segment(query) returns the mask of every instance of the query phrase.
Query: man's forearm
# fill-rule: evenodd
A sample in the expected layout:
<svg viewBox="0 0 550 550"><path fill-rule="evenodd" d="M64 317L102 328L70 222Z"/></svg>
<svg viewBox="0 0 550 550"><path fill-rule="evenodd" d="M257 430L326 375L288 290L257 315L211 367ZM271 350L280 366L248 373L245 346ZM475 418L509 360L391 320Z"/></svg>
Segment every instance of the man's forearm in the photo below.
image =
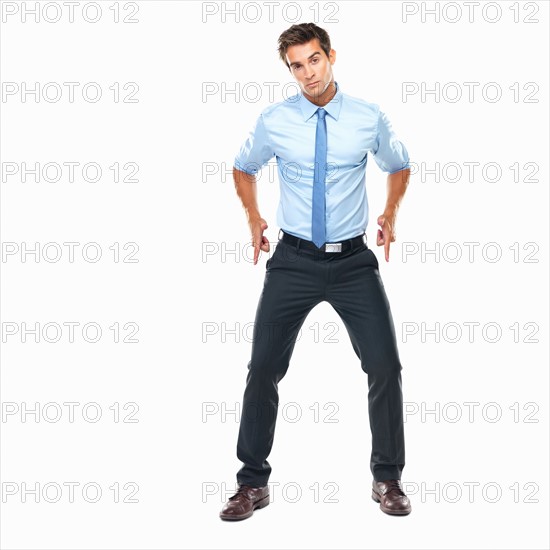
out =
<svg viewBox="0 0 550 550"><path fill-rule="evenodd" d="M268 227L267 223L260 215L257 200L257 188L255 176L239 170L233 167L233 172L234 182L236 190L246 214L252 237L252 243L254 247L254 265L256 265L261 251L269 252L270 248L268 238L262 234Z"/></svg>
<svg viewBox="0 0 550 550"><path fill-rule="evenodd" d="M246 214L248 221L255 218L260 218L259 210L257 200L257 188L255 176L234 168L233 169L233 177L236 190Z"/></svg>
<svg viewBox="0 0 550 550"><path fill-rule="evenodd" d="M385 212L390 212L395 213L398 211L399 207L408 185L410 173L410 169L405 169L387 176L387 198Z"/></svg>

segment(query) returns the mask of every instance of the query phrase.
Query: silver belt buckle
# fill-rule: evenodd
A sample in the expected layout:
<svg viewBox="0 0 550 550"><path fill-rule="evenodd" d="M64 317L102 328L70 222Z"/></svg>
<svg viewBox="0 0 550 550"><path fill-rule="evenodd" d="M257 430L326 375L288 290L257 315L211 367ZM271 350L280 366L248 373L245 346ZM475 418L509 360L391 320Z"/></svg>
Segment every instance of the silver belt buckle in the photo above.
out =
<svg viewBox="0 0 550 550"><path fill-rule="evenodd" d="M342 251L342 243L326 243L325 246L325 252L333 253Z"/></svg>

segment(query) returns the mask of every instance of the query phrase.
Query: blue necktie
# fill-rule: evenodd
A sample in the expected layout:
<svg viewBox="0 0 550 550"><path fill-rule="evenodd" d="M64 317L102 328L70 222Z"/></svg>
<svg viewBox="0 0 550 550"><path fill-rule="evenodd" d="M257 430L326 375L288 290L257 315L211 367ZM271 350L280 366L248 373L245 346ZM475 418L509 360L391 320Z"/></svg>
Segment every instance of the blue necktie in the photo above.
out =
<svg viewBox="0 0 550 550"><path fill-rule="evenodd" d="M325 118L326 112L322 107L317 110L318 117L316 131L315 153L314 176L312 202L312 240L320 249L326 241L325 210L325 185L327 154L327 141L326 120Z"/></svg>

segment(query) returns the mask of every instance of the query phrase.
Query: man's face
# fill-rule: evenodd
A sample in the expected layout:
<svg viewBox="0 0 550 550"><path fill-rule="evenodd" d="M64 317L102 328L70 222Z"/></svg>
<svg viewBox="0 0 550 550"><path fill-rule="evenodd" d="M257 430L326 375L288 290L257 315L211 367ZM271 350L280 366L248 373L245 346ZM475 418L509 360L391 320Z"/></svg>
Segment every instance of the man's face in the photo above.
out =
<svg viewBox="0 0 550 550"><path fill-rule="evenodd" d="M322 49L317 38L316 38L305 44L290 46L287 50L286 57L290 66L290 70L303 92L303 93L316 99L323 94L329 85L333 78L332 65L335 61L336 52L332 49L328 58Z"/></svg>

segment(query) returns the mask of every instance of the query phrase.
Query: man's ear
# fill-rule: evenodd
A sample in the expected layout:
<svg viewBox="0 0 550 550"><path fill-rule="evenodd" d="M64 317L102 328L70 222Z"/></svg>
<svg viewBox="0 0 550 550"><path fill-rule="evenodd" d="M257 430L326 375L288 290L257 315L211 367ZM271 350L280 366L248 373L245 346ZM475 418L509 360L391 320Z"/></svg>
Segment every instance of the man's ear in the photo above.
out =
<svg viewBox="0 0 550 550"><path fill-rule="evenodd" d="M329 53L330 53L329 59L330 59L331 64L334 64L336 60L336 51L333 49L331 49Z"/></svg>

